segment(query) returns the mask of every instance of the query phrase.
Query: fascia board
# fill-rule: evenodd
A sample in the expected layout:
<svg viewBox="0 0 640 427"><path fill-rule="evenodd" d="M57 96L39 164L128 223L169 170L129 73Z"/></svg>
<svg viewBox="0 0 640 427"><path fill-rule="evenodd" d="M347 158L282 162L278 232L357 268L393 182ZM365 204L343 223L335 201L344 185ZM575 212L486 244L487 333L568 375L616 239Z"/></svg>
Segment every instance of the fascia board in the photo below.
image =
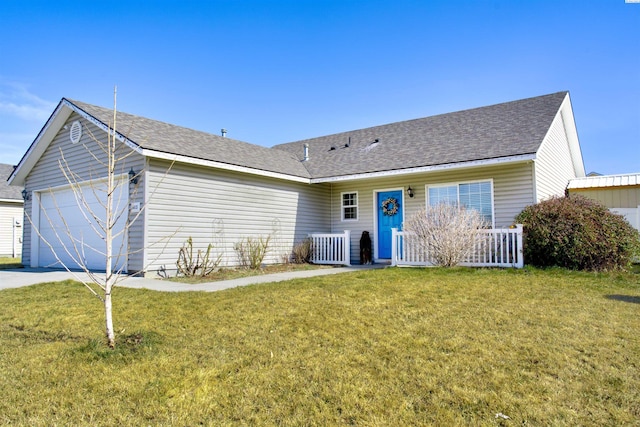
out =
<svg viewBox="0 0 640 427"><path fill-rule="evenodd" d="M11 175L8 180L9 185L24 186L26 177L31 170L50 144L71 115L74 112L101 129L114 135L114 132L104 123L84 111L68 100L63 98L45 124ZM118 132L115 132L115 137L133 150L140 153L141 150L139 146Z"/></svg>
<svg viewBox="0 0 640 427"><path fill-rule="evenodd" d="M61 101L53 112L8 179L8 184L16 186L24 186L26 177L50 144L73 111L62 101Z"/></svg>
<svg viewBox="0 0 640 427"><path fill-rule="evenodd" d="M577 177L583 177L586 175L584 165L583 157L580 145L573 111L569 94L568 92L560 108L560 115L561 113L565 124L565 129L569 143L570 150L575 173Z"/></svg>
<svg viewBox="0 0 640 427"><path fill-rule="evenodd" d="M560 117L562 118L563 128L568 142L568 146L574 171L575 177L582 177L586 176L583 159L579 142L573 113L569 93L567 93L544 137L538 149L539 150L546 144L548 144L550 133L553 127L553 123Z"/></svg>
<svg viewBox="0 0 640 427"><path fill-rule="evenodd" d="M209 160L201 159L185 156L169 153L146 149L142 149L141 154L146 157L183 163L207 167L231 171L279 179L308 184L311 184L311 179L307 178L284 174L235 165Z"/></svg>
<svg viewBox="0 0 640 427"><path fill-rule="evenodd" d="M115 137L134 151L146 157L160 159L221 169L246 173L262 176L288 180L297 182L310 183L308 178L294 176L272 172L259 170L251 168L227 164L209 160L199 159L181 155L157 151L143 148L119 132L115 132ZM71 103L65 100L77 113L104 131L114 135L113 129L94 117L77 108Z"/></svg>
<svg viewBox="0 0 640 427"><path fill-rule="evenodd" d="M323 183L347 181L395 176L411 175L421 173L455 170L497 165L525 162L535 160L536 154L525 154L521 155L491 159L436 165L386 171L357 174L311 179L311 184L319 183Z"/></svg>
<svg viewBox="0 0 640 427"><path fill-rule="evenodd" d="M126 145L131 149L141 154L142 150L140 146L126 137L126 136L114 130L106 124L87 113L69 101L63 98L62 102L71 109L79 115L96 126L112 136L115 136L115 138Z"/></svg>

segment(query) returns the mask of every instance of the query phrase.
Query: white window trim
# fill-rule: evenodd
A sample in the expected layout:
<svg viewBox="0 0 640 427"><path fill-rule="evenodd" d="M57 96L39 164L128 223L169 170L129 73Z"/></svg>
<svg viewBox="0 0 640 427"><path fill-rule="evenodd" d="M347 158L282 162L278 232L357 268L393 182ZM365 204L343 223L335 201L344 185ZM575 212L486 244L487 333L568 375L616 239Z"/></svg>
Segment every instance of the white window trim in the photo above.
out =
<svg viewBox="0 0 640 427"><path fill-rule="evenodd" d="M489 182L490 184L491 210L492 208L492 222L491 227L495 229L495 220L496 214L495 209L494 184L493 177L488 179L481 179L466 181L449 182L447 183L429 184L425 185L425 205L428 209L429 205L429 188L447 187L456 185L457 189L458 199L458 205L460 194L459 189L459 185L463 184L467 184L482 183Z"/></svg>
<svg viewBox="0 0 640 427"><path fill-rule="evenodd" d="M344 191L346 192L341 192L340 197L341 222L354 222L359 221L359 196L358 191ZM355 194L356 200L356 204L352 205L344 206L344 194ZM345 218L345 208L355 208L356 212L356 218Z"/></svg>

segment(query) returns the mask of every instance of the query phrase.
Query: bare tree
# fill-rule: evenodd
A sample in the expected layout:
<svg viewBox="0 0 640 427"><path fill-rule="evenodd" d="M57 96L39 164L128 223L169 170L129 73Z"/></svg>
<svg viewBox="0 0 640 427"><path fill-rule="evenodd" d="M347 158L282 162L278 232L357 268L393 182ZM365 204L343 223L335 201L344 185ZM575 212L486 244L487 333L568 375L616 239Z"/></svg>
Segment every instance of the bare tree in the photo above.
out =
<svg viewBox="0 0 640 427"><path fill-rule="evenodd" d="M454 266L462 262L464 258L473 248L478 235L477 230L487 225L478 211L474 209L467 209L446 203L441 203L434 206L428 206L412 216L404 225L404 230L407 234L409 244L414 245L422 251L431 263L441 266Z"/></svg>
<svg viewBox="0 0 640 427"><path fill-rule="evenodd" d="M139 173L129 178L125 168L126 160L135 153L123 143L118 141L117 120L117 88L114 88L114 103L112 120L107 126L107 139L106 143L89 131L92 147L83 144L96 167L92 172L89 180L91 191L86 194L81 187L87 183L87 177L74 170L65 157L65 153L60 149L59 167L71 189L78 209L86 222L103 243L103 247L93 247L86 244L83 237L73 232L75 227L69 224L57 202L53 190L51 193L57 214L57 219L64 225L58 230L55 226L51 214L43 210L43 214L53 230L53 236L45 237L28 216L33 229L49 249L59 264L73 275L95 296L104 304L106 340L109 347L114 348L116 344L112 312L112 293L115 286L128 277L122 273L128 257L144 249L133 251L127 246L126 237L129 230L147 208L145 203L135 212L130 212L129 199L137 194ZM92 251L105 256L104 274L96 273L87 263L86 251ZM133 195L127 192L119 191L120 186L133 184ZM73 270L79 267L90 280L86 280Z"/></svg>

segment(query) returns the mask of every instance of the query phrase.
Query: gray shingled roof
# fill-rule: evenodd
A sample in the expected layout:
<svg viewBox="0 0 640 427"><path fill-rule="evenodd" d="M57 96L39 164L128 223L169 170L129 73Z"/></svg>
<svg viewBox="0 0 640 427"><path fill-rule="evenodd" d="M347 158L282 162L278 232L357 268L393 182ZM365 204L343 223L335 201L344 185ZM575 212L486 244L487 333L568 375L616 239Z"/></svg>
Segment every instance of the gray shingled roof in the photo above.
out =
<svg viewBox="0 0 640 427"><path fill-rule="evenodd" d="M14 166L7 164L0 164L0 199L8 200L12 200L23 201L22 192L21 194L22 188L21 187L13 186L9 186L7 181L14 169Z"/></svg>
<svg viewBox="0 0 640 427"><path fill-rule="evenodd" d="M121 112L117 112L118 131L131 141L143 148L165 153L176 154L198 159L209 160L237 166L307 178L311 177L303 164L294 156L289 153L207 133ZM110 123L113 118L113 110L67 99L71 103L104 124Z"/></svg>
<svg viewBox="0 0 640 427"><path fill-rule="evenodd" d="M273 148L287 151L302 160L303 144L309 144L309 161L304 163L313 178L322 178L358 174L499 158L536 153L568 92L559 92L553 94L462 111L368 128L278 145ZM376 139L380 142L372 144Z"/></svg>
<svg viewBox="0 0 640 427"><path fill-rule="evenodd" d="M278 145L268 148L125 113L118 112L119 131L133 142L146 149L272 172L307 178L322 178L414 168L502 158L536 153L568 92L559 92L548 95L418 119L394 123ZM76 101L67 100L106 125L112 118L112 110ZM309 144L309 160L303 163L304 144Z"/></svg>

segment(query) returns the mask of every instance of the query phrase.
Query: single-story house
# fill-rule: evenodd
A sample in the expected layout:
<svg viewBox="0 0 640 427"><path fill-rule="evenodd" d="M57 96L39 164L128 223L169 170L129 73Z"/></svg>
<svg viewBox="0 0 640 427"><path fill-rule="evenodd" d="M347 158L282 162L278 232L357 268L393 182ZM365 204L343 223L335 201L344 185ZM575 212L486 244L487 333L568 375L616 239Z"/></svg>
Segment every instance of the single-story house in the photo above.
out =
<svg viewBox="0 0 640 427"><path fill-rule="evenodd" d="M570 179L586 175L568 91L553 94L288 143L268 148L124 113L117 112L117 135L122 150L132 153L119 165L120 185L117 198L129 205L129 220L136 219L120 243L130 254L120 264L126 271L153 274L174 271L180 247L191 235L195 247L204 248L212 242L216 253L222 255L222 265L234 265L237 260L233 245L246 237L272 236L266 263L277 263L288 257L294 245L313 233L350 231L350 262L359 263L359 239L363 231L370 231L374 262L387 261L391 255L391 228L402 228L403 221L426 205L450 200L478 210L495 227L508 227L524 207L554 195L563 194ZM10 184L26 188L29 198L24 208L32 223L25 222L23 262L32 266L59 266L50 248L43 240L54 235L61 222L72 224L76 244L100 246L100 241L91 240L86 218L79 211L68 182L58 166L63 161L73 169L86 196L94 192L90 184L104 179L105 173L98 163L95 139L105 140L113 118L113 110L63 98L10 177ZM89 267L104 269L104 254L85 255ZM73 262L62 252L63 261Z"/></svg>
<svg viewBox="0 0 640 427"><path fill-rule="evenodd" d="M579 194L600 202L614 212L622 215L628 220L631 225L640 231L640 173L632 173L630 174L606 175L599 175L570 179L568 186L568 190L569 194Z"/></svg>
<svg viewBox="0 0 640 427"><path fill-rule="evenodd" d="M24 201L19 187L9 186L7 180L13 171L14 167L8 164L0 164L0 257L20 257L22 253L23 213L23 209Z"/></svg>

